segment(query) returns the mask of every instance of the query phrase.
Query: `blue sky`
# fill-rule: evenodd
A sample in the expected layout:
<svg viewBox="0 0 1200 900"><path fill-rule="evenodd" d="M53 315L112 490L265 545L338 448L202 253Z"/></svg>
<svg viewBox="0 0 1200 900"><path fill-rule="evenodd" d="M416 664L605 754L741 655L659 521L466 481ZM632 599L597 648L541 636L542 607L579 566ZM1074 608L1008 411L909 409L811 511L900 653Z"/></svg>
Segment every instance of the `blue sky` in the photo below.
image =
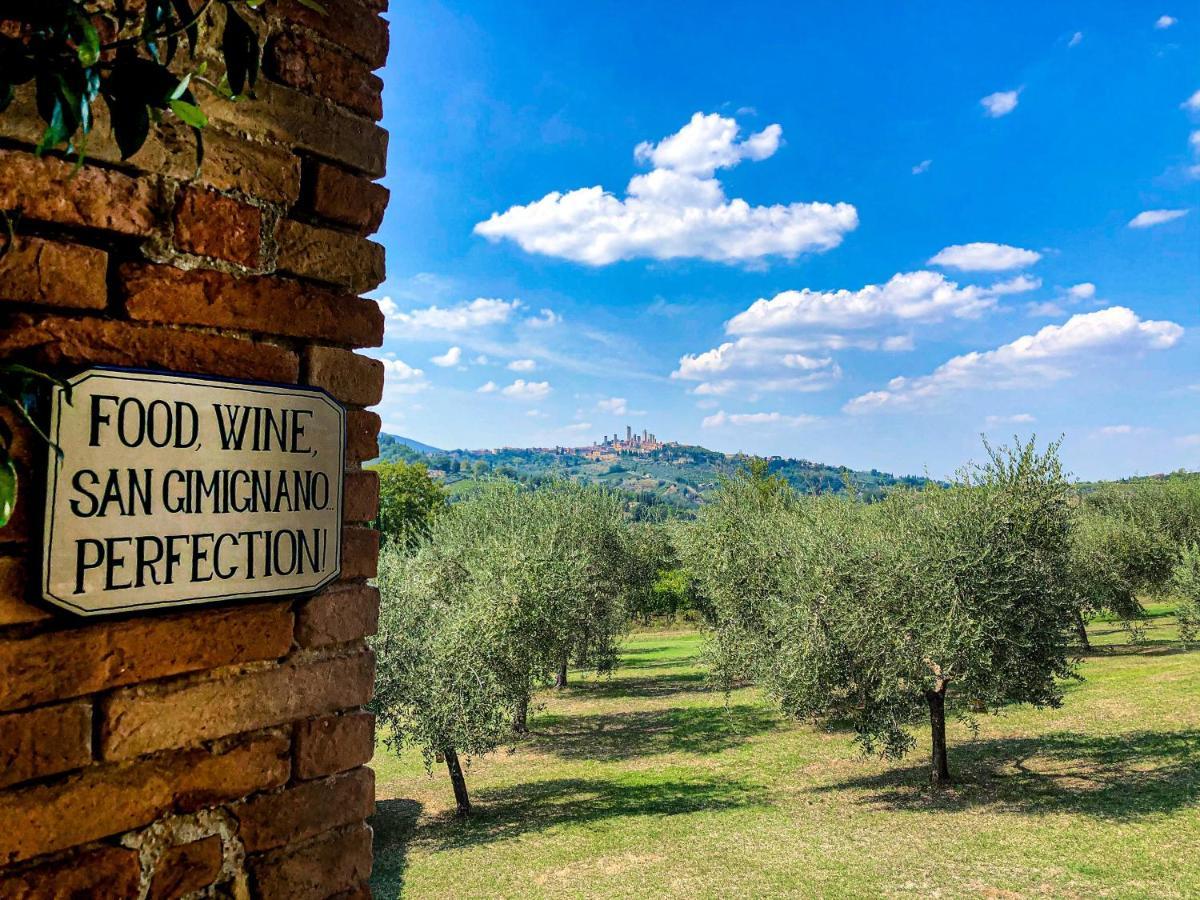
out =
<svg viewBox="0 0 1200 900"><path fill-rule="evenodd" d="M387 247L388 281L376 292L388 316L384 429L443 447L580 445L626 426L709 447L943 476L981 453L980 434L1063 436L1066 466L1082 478L1200 467L1200 3L852 4L593 4L392 2L392 51L384 75L391 203L379 238Z"/></svg>

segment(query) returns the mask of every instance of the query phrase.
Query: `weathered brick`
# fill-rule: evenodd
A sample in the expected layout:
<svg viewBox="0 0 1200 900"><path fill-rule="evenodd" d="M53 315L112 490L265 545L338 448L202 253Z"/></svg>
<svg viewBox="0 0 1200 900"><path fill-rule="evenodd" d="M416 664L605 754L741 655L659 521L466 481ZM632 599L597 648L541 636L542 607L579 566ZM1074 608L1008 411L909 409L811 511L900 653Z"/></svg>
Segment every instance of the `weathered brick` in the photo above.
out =
<svg viewBox="0 0 1200 900"><path fill-rule="evenodd" d="M148 893L148 900L171 900L204 889L213 883L220 874L223 862L222 841L220 835L214 834L202 839L167 848L157 862Z"/></svg>
<svg viewBox="0 0 1200 900"><path fill-rule="evenodd" d="M337 108L326 101L264 79L257 83L254 103L217 103L206 106L206 112L214 123L243 131L254 138L286 144L347 166L375 177L383 176L386 162L387 132L365 117Z"/></svg>
<svg viewBox="0 0 1200 900"><path fill-rule="evenodd" d="M183 682L119 690L102 700L98 712L101 719L100 756L109 760L125 759L158 750L188 746L219 737L284 723L291 720L365 704L372 694L374 665L369 651L355 654L307 661L291 661L269 668L246 672L217 673L217 678L199 682Z"/></svg>
<svg viewBox="0 0 1200 900"><path fill-rule="evenodd" d="M361 60L333 49L303 34L289 30L278 34L267 43L263 58L263 67L267 76L293 88L320 96L376 120L382 119L382 80L370 71L370 66Z"/></svg>
<svg viewBox="0 0 1200 900"><path fill-rule="evenodd" d="M327 0L322 5L325 9L324 15L296 0L278 0L269 8L272 12L315 31L322 37L347 49L367 62L375 69L382 67L386 61L389 42L386 22L356 0Z"/></svg>
<svg viewBox="0 0 1200 900"><path fill-rule="evenodd" d="M181 192L175 212L175 246L184 251L234 262L249 267L257 267L260 262L262 222L262 213L258 208L210 190L188 187Z"/></svg>
<svg viewBox="0 0 1200 900"><path fill-rule="evenodd" d="M348 410L346 418L347 437L346 442L346 457L350 463L359 463L373 459L379 456L378 437L381 426L381 419L377 413L363 410Z"/></svg>
<svg viewBox="0 0 1200 900"><path fill-rule="evenodd" d="M77 701L27 711L0 715L0 787L85 766L91 761L92 706L90 701Z"/></svg>
<svg viewBox="0 0 1200 900"><path fill-rule="evenodd" d="M69 630L22 637L0 638L0 709L13 709L181 673L258 660L274 659L284 656L292 645L293 621L289 604L276 602L214 609L168 616L89 624Z"/></svg>
<svg viewBox="0 0 1200 900"><path fill-rule="evenodd" d="M0 626L27 623L49 618L49 611L28 602L30 569L23 558L16 556L0 557Z"/></svg>
<svg viewBox="0 0 1200 900"><path fill-rule="evenodd" d="M300 646L308 648L357 640L376 633L379 614L379 594L376 588L364 584L346 583L336 585L304 601L299 605L297 613L296 640Z"/></svg>
<svg viewBox="0 0 1200 900"><path fill-rule="evenodd" d="M9 250L0 259L0 300L84 309L103 309L107 302L106 273L108 256L104 251L83 245L62 243L30 236L18 236ZM8 243L7 238L0 238L0 249Z"/></svg>
<svg viewBox="0 0 1200 900"><path fill-rule="evenodd" d="M336 716L329 716L306 720L295 725L294 742L293 776L298 779L307 779L325 776L365 765L374 754L374 716L365 710Z"/></svg>
<svg viewBox="0 0 1200 900"><path fill-rule="evenodd" d="M281 271L345 287L357 293L365 292L381 283L384 277L384 248L379 244L354 235L286 219L279 222L277 233L278 252L277 267Z"/></svg>
<svg viewBox="0 0 1200 900"><path fill-rule="evenodd" d="M372 578L376 577L380 542L379 532L368 528L347 526L343 528L341 577L345 579L364 578Z"/></svg>
<svg viewBox="0 0 1200 900"><path fill-rule="evenodd" d="M239 822L239 836L248 852L260 852L307 839L335 827L361 822L374 813L374 776L370 769L361 768L320 781L311 781L275 793L261 794L232 809Z"/></svg>
<svg viewBox="0 0 1200 900"><path fill-rule="evenodd" d="M380 184L348 172L338 167L317 161L311 165L304 176L303 192L307 209L318 217L350 227L365 235L375 232L381 224L389 197L389 190Z"/></svg>
<svg viewBox="0 0 1200 900"><path fill-rule="evenodd" d="M104 847L99 849L64 858L8 875L0 873L0 896L9 900L57 900L93 898L129 898L138 896L140 869L137 850L118 847Z"/></svg>
<svg viewBox="0 0 1200 900"><path fill-rule="evenodd" d="M23 218L143 236L154 228L158 187L146 180L86 164L76 171L74 164L54 157L36 157L29 153L11 150L0 150L0 209L21 208Z"/></svg>
<svg viewBox="0 0 1200 900"><path fill-rule="evenodd" d="M299 372L299 360L295 353L276 345L213 334L95 318L73 319L22 314L10 317L0 324L0 354L21 354L49 366L97 364L151 367L184 372L195 372L280 382L296 382Z"/></svg>
<svg viewBox="0 0 1200 900"><path fill-rule="evenodd" d="M323 900L333 894L351 888L366 880L370 874L372 850L372 830L363 824L326 832L306 844L290 846L247 861L257 889L263 900Z"/></svg>
<svg viewBox="0 0 1200 900"><path fill-rule="evenodd" d="M18 788L0 793L0 820L6 824L0 831L0 866L137 828L169 812L184 813L238 799L260 790L269 790L286 782L290 771L289 742L284 735L270 734L254 737L222 751L198 750L162 755L120 766L94 765L55 783Z"/></svg>
<svg viewBox="0 0 1200 900"><path fill-rule="evenodd" d="M343 519L348 522L368 522L374 520L378 514L379 496L379 477L376 471L370 469L345 473L343 495Z"/></svg>
<svg viewBox="0 0 1200 900"><path fill-rule="evenodd" d="M378 403L382 398L384 379L384 364L379 360L357 354L343 349L312 344L306 349L307 383L325 389L337 399L351 405L370 406Z"/></svg>
<svg viewBox="0 0 1200 900"><path fill-rule="evenodd" d="M263 333L322 339L357 346L379 346L383 336L383 316L375 302L335 293L282 278L266 276L236 277L222 272L198 270L186 271L163 265L127 263L118 268L126 299L126 310L131 317L138 320L243 329Z"/></svg>

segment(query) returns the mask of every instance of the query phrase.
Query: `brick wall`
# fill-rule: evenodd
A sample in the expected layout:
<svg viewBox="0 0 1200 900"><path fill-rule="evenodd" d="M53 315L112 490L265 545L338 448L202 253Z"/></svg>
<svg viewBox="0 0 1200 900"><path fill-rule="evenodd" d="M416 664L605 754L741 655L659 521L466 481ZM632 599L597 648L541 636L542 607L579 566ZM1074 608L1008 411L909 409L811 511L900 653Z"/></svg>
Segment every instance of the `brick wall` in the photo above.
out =
<svg viewBox="0 0 1200 900"><path fill-rule="evenodd" d="M92 363L133 366L322 386L348 406L343 579L314 597L84 621L38 602L45 450L4 413L13 428L22 489L15 515L0 539L0 896L174 897L215 888L223 895L297 898L366 895L373 797L371 716L360 709L372 693L373 659L363 640L376 628L378 596L365 581L374 574L379 540L365 525L377 510L378 481L360 462L375 455L379 418L365 409L381 399L383 366L353 351L382 343L383 321L376 304L358 297L383 279L383 250L365 237L378 227L388 196L381 186L387 135L379 126L382 84L375 74L388 52L382 0L324 0L325 17L292 0L267 0L260 26L267 41L257 99L231 104L207 97L206 157L197 174L192 134L175 122L164 122L131 160L122 162L100 106L85 165L29 152L42 130L26 90L0 118L0 210L21 209L18 237L0 264L0 355L69 375ZM210 77L219 77L220 4L206 27Z"/></svg>

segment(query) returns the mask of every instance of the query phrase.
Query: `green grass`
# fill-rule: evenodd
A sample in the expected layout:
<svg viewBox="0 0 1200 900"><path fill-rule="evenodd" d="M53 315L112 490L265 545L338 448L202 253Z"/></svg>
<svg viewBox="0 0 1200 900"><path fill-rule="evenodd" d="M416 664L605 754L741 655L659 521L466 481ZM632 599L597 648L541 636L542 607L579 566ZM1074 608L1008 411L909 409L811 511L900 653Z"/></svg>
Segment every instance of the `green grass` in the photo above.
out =
<svg viewBox="0 0 1200 900"><path fill-rule="evenodd" d="M1200 895L1200 652L1181 652L1167 607L1151 606L1143 643L1134 646L1118 624L1097 621L1091 629L1095 650L1082 661L1083 682L1068 685L1065 703L1058 711L1017 708L982 718L977 736L955 723L950 736L955 788L935 796L926 786L926 740L900 764L858 756L849 734L782 720L750 688L726 697L710 688L699 665L700 636L692 632L644 632L630 637L619 671L611 678L574 677L567 691L545 693L528 739L511 750L473 761L467 776L478 815L469 822L454 821L449 783L440 767L429 778L416 752L396 757L380 747L374 762L378 777L374 890L377 897L662 897L797 896L830 897L1184 897Z"/></svg>

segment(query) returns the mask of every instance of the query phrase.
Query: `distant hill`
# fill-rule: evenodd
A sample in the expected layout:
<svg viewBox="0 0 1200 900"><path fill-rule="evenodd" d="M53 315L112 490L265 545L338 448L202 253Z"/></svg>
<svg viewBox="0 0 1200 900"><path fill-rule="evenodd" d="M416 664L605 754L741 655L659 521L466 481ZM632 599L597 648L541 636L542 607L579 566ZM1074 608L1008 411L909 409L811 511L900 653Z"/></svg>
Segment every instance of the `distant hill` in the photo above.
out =
<svg viewBox="0 0 1200 900"><path fill-rule="evenodd" d="M607 486L630 494L636 511L650 519L692 514L717 488L721 478L743 467L748 457L696 447L669 443L649 452L617 454L615 458L597 462L571 450L505 448L484 451L440 450L404 437L380 434L380 460L399 459L426 464L454 495L472 490L483 478L503 477L529 484L560 477ZM773 457L768 460L770 473L784 477L799 493L843 493L849 485L867 500L882 496L888 488L898 485L922 486L928 480L919 476L897 476L877 470L856 470L800 459Z"/></svg>

